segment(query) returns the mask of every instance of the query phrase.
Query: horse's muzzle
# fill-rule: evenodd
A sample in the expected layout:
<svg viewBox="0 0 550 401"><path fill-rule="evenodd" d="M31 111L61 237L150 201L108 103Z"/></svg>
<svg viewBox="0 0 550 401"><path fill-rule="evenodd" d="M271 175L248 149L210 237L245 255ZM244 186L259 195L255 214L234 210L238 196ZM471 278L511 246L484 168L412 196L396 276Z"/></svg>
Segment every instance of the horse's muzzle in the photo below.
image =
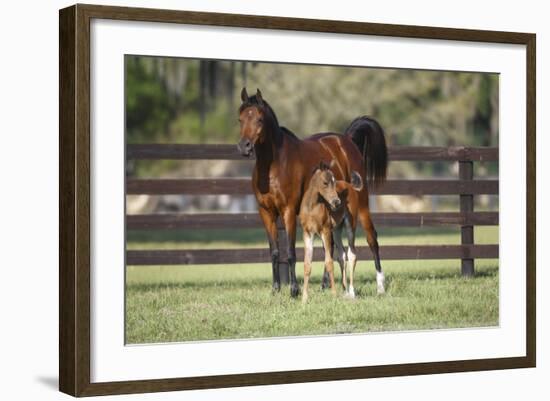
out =
<svg viewBox="0 0 550 401"><path fill-rule="evenodd" d="M342 203L339 198L335 198L330 204L331 208L333 211L337 211L340 207L342 204Z"/></svg>
<svg viewBox="0 0 550 401"><path fill-rule="evenodd" d="M242 138L237 145L237 147L241 155L245 157L251 157L253 153L253 145L251 141L245 138Z"/></svg>

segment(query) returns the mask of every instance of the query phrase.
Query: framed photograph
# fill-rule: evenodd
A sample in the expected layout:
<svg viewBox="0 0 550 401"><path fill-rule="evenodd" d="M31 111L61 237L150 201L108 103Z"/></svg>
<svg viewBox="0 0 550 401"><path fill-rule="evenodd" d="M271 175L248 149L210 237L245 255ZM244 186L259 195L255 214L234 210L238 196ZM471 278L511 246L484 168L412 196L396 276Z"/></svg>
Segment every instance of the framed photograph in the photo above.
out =
<svg viewBox="0 0 550 401"><path fill-rule="evenodd" d="M86 5L77 5L60 10L60 391L76 396L151 392L534 367L536 362L535 177L535 34Z"/></svg>

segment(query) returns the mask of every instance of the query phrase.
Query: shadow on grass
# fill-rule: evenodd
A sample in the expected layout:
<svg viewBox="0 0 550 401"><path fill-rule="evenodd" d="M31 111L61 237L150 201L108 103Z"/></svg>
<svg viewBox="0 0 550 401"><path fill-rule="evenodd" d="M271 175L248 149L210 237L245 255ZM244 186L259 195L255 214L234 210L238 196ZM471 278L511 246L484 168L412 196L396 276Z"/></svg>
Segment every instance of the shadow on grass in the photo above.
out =
<svg viewBox="0 0 550 401"><path fill-rule="evenodd" d="M385 274L385 286L386 292L391 292L393 284L395 278L404 281L427 282L431 282L435 280L439 281L464 279L465 280L474 280L488 278L493 278L498 276L499 269L498 266L483 267L483 270L476 271L475 276L464 278L459 269L432 273L428 271L424 270L417 272L403 272L395 271L390 274ZM376 279L374 275L365 276L359 276L358 285L356 283L356 296L359 298L371 296L376 292Z"/></svg>
<svg viewBox="0 0 550 401"><path fill-rule="evenodd" d="M226 290L228 289L237 288L242 289L248 287L252 288L256 287L271 286L271 282L261 278L256 278L254 279L232 279L228 281L210 280L212 281L162 281L147 283L127 283L126 289L130 291L141 292L146 292L164 290L184 290L218 288Z"/></svg>
<svg viewBox="0 0 550 401"><path fill-rule="evenodd" d="M468 280L470 279L474 280L477 278L495 277L498 273L499 269L498 265L483 267L483 269L478 269L475 273L474 277L465 278L463 277L459 268L442 271L433 270L431 272L429 268L418 268L419 272L407 271L401 272L396 268L389 276L386 272L386 283L390 282L393 276L397 276L404 279L423 280L439 280L458 279L463 278ZM376 281L374 276L367 278L367 281Z"/></svg>
<svg viewBox="0 0 550 401"><path fill-rule="evenodd" d="M161 281L146 283L141 282L137 283L127 283L126 290L134 292L145 292L171 290L192 290L217 288L222 289L264 288L271 289L271 282L269 279L259 278L248 279L242 278L233 278L228 280L180 281ZM400 280L429 281L436 280L462 279L462 276L459 270L429 271L421 268L420 272L403 271L405 272L393 271L390 274L386 273L386 291L391 290L394 277L399 277ZM360 287L376 287L376 280L374 272L364 272L360 274L355 274L356 285L360 283ZM499 270L498 266L489 266L477 271L474 277L464 279L467 280L474 280L482 278L488 278L497 276ZM321 286L322 277L319 275L310 278L310 285L317 287ZM338 272L335 277L336 285L340 286L340 275ZM302 285L302 280L300 279L298 284ZM360 292L356 295L361 296Z"/></svg>

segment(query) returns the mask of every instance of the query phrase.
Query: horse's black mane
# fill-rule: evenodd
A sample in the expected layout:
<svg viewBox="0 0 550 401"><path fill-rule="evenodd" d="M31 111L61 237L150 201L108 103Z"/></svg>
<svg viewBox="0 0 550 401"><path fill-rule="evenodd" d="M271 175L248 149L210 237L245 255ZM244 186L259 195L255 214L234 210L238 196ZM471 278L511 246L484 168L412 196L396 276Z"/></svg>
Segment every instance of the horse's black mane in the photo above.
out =
<svg viewBox="0 0 550 401"><path fill-rule="evenodd" d="M281 131L285 134L289 136L294 139L299 140L300 140L294 133L287 128L283 126L280 126Z"/></svg>
<svg viewBox="0 0 550 401"><path fill-rule="evenodd" d="M287 135L293 139L298 140L300 139L290 130L284 126L280 126L276 114L272 108L266 100L262 99L261 105L256 95L248 97L247 101L242 103L239 109L239 113L240 113L247 108L253 106L262 108L268 111L271 115L273 119L279 135ZM280 144L281 137L276 137L278 138L274 138L276 143Z"/></svg>

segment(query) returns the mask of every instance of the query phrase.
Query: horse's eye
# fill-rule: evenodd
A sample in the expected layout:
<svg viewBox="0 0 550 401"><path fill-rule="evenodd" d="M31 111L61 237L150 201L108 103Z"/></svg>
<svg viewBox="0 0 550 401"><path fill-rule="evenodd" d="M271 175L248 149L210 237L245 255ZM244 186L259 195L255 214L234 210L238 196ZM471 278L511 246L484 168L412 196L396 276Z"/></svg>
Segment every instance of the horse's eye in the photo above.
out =
<svg viewBox="0 0 550 401"><path fill-rule="evenodd" d="M258 121L259 124L263 124L263 119L261 118L259 118Z"/></svg>

